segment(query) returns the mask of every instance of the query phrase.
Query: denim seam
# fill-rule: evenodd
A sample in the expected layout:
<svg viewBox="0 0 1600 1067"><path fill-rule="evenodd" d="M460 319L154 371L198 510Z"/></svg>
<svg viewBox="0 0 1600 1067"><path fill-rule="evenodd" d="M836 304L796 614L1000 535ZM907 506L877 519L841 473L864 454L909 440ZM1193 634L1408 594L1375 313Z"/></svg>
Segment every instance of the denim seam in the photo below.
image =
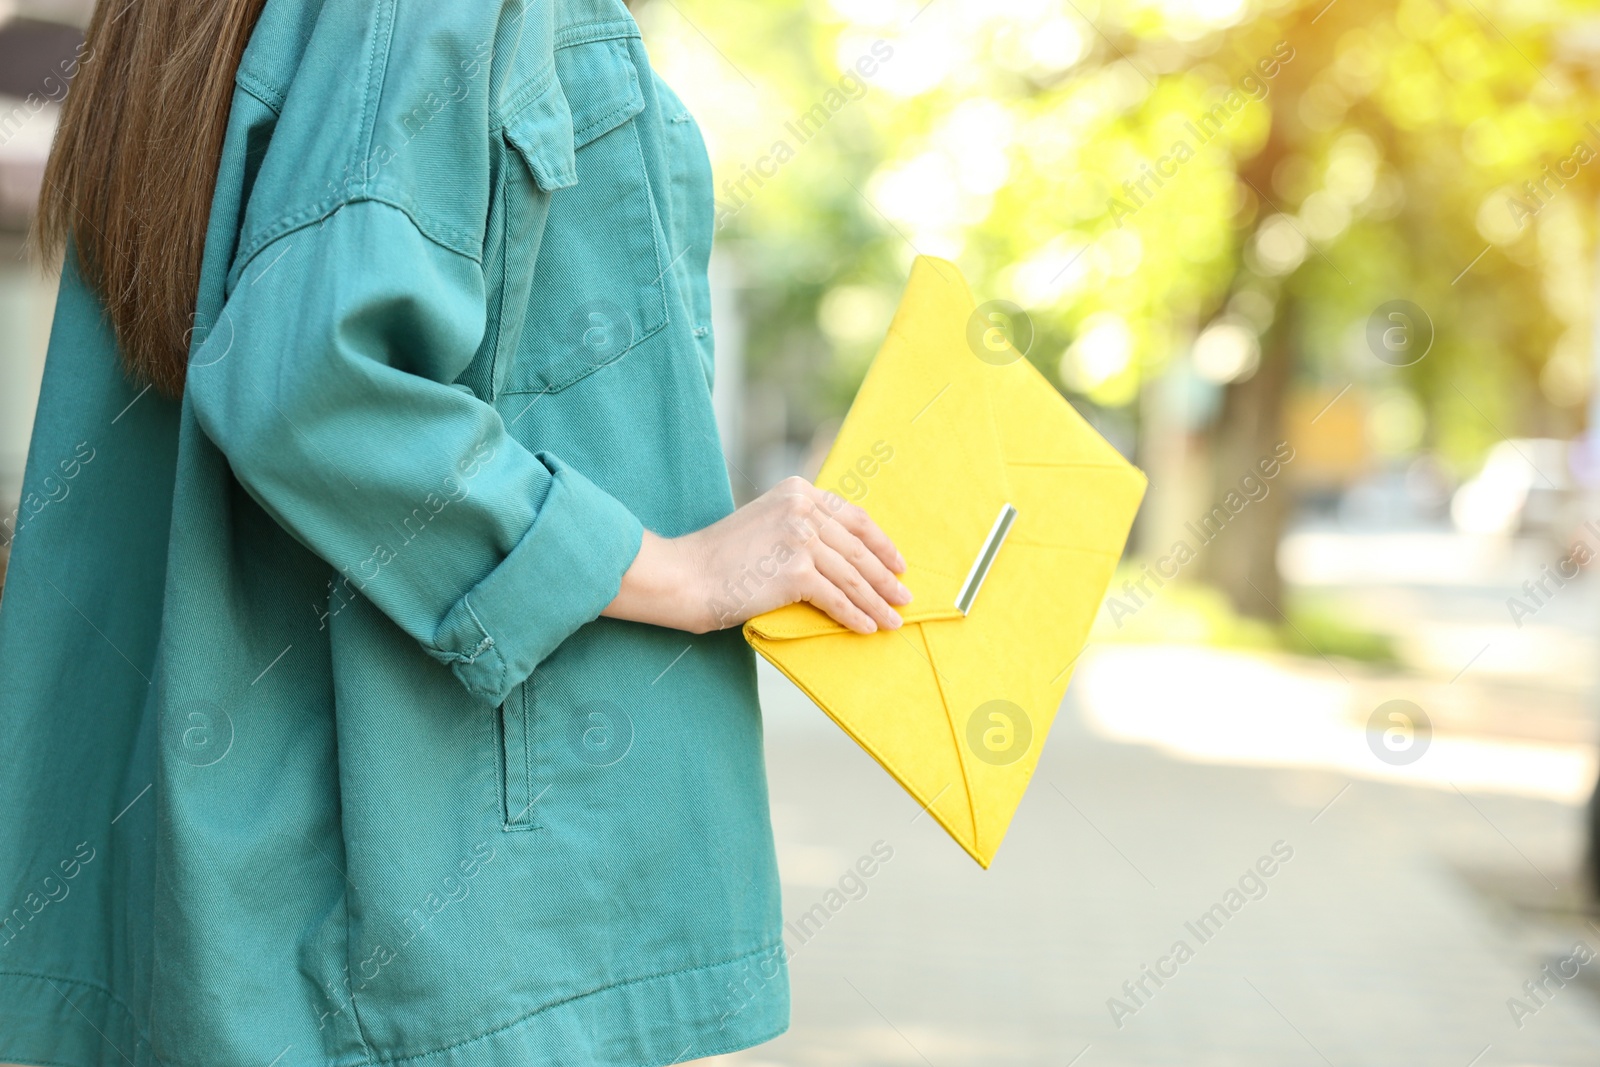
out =
<svg viewBox="0 0 1600 1067"><path fill-rule="evenodd" d="M373 6L370 25L371 38L355 143L364 161L370 159L378 108L386 73L393 27L396 0L385 0ZM348 886L341 886L344 935L344 964L349 967L355 940L352 930L351 901ZM370 1058L372 1054L372 1043L361 1018L355 989L350 989L349 1000L356 1040L360 1043L362 1053ZM363 162L361 193L368 193L367 165Z"/></svg>
<svg viewBox="0 0 1600 1067"><path fill-rule="evenodd" d="M573 995L540 1007L512 1021L477 1035L437 1048L400 1057L381 1059L370 1058L347 1065L349 1067L381 1067L418 1061L457 1049L516 1028L544 1013L590 997L650 982L659 981L733 965L749 959L773 953L783 945L781 940L732 958L613 983ZM0 976L35 978L88 987L104 994L126 1015L140 1042L150 1050L151 1062L159 1067L201 1067L178 1060L166 1060L158 1056L135 1016L115 994L95 983L29 972L0 971ZM81 1065L63 1065L63 1067L81 1067Z"/></svg>
<svg viewBox="0 0 1600 1067"><path fill-rule="evenodd" d="M280 116L286 101L284 94L273 85L252 72L242 68L237 71L235 78L235 85L266 106L276 115Z"/></svg>
<svg viewBox="0 0 1600 1067"><path fill-rule="evenodd" d="M439 657L450 664L461 682L471 694L498 703L509 665L470 603L469 594L463 594L460 603L483 638L466 654L444 649L435 644L430 645L430 649ZM477 665L478 659L488 657L483 671L493 671L493 686L483 684L467 677L458 668Z"/></svg>
<svg viewBox="0 0 1600 1067"><path fill-rule="evenodd" d="M563 27L555 33L555 51L573 46L607 40L641 38L641 33L637 24L631 17L624 19L607 20Z"/></svg>
<svg viewBox="0 0 1600 1067"><path fill-rule="evenodd" d="M543 96L556 81L556 72L553 65L549 65L532 77L509 98L509 102L492 108L489 117L491 134L498 132L519 115L522 110Z"/></svg>
<svg viewBox="0 0 1600 1067"><path fill-rule="evenodd" d="M625 100L609 111L592 120L580 129L573 129L574 150L582 147L602 134L619 125L626 118L643 110L644 104L642 90L638 93L630 92Z"/></svg>
<svg viewBox="0 0 1600 1067"><path fill-rule="evenodd" d="M636 24L629 20L613 20L576 26L567 26L557 31L554 50L561 50L578 45L600 41L637 39L641 36ZM236 74L235 83L280 115L287 99L287 91L254 71L242 66ZM545 80L555 72L548 66L535 79ZM528 91L525 87L516 91L519 96Z"/></svg>
<svg viewBox="0 0 1600 1067"><path fill-rule="evenodd" d="M230 273L230 288L234 287L251 262L267 248L287 236L330 218L340 210L364 203L381 204L399 212L426 238L446 250L481 265L481 253L458 248L440 235L432 232L409 206L375 193L367 193L343 198L331 198L282 217L275 223L258 231L246 241L241 241L239 255Z"/></svg>
<svg viewBox="0 0 1600 1067"><path fill-rule="evenodd" d="M578 993L543 1006L512 1021L472 1037L435 1049L393 1058L370 1060L354 1067L372 1067L416 1061L454 1050L516 1028L543 1013L571 1004L589 997L618 990L645 983L673 978L732 965L751 958L770 954L782 945L781 938L777 943L765 945L758 949L729 959L626 980Z"/></svg>
<svg viewBox="0 0 1600 1067"><path fill-rule="evenodd" d="M52 984L56 983L81 987L103 995L126 1017L126 1021L131 1027L137 1041L150 1051L151 1059L156 1064L166 1064L155 1054L153 1046L138 1019L125 1002L109 988L96 982L28 971L0 971L0 976L38 979ZM82 1067L74 1064L63 1064L56 1067Z"/></svg>

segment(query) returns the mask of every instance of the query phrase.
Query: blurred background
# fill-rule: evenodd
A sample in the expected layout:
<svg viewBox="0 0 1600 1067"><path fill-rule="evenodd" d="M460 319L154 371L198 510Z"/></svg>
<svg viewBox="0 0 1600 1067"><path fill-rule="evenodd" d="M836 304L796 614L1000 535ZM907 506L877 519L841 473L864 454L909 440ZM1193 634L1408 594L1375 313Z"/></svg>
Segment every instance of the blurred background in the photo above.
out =
<svg viewBox="0 0 1600 1067"><path fill-rule="evenodd" d="M1600 200L1600 5L1536 0L836 0L640 0L633 5L658 69L700 119L717 173L717 405L735 496L747 500L791 472L814 474L888 324L914 254L954 258L1013 342L1151 481L1130 547L1006 845L991 872L979 872L876 766L777 674L762 674L786 916L826 915L791 936L795 1026L779 1041L720 1061L750 1067L844 1064L1563 1065L1600 1063L1600 935L1590 866L1600 640L1600 458L1595 236ZM15 514L54 287L21 253L60 95L44 81L91 5L0 0L0 509ZM862 892L834 892L878 842L894 852ZM1235 910L1226 896L1266 856L1276 871ZM1221 900L1232 918L1205 938L1190 925Z"/></svg>

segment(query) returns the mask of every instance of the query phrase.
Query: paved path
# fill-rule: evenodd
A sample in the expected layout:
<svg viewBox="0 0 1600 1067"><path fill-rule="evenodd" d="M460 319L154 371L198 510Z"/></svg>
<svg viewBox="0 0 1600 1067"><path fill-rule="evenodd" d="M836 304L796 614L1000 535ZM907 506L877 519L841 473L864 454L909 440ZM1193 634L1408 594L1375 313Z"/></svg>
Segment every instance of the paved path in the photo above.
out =
<svg viewBox="0 0 1600 1067"><path fill-rule="evenodd" d="M1581 940L1600 952L1600 932L1572 908L1581 808L1549 800L1398 785L1325 771L1184 763L1143 745L1111 742L1093 733L1070 695L994 869L982 873L896 785L782 678L763 668L770 773L788 918L799 918L881 839L894 856L797 951L793 960L794 1022L790 1033L764 1047L710 1061L728 1067L1031 1065L1235 1067L1575 1067L1600 1061L1600 958L1535 1004L1522 989ZM1292 853L1219 930L1202 941L1189 927L1279 843ZM1138 1003L1123 990L1149 964L1172 974L1159 988L1147 977ZM1538 1010L1515 1023L1506 1002L1515 995ZM1160 962L1181 939L1193 958ZM1116 1023L1107 1002L1114 996L1132 1010Z"/></svg>

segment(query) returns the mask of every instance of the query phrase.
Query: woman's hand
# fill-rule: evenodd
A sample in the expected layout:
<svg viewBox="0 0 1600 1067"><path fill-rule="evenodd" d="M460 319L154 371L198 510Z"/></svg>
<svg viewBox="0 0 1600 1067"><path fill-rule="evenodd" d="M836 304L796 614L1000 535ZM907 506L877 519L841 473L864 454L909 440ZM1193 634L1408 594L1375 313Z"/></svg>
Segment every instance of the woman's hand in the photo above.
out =
<svg viewBox="0 0 1600 1067"><path fill-rule="evenodd" d="M620 592L602 614L699 633L729 627L776 607L805 600L851 630L862 633L898 628L902 622L894 607L909 603L912 595L894 576L905 571L905 561L888 538L862 509L793 476L715 524L685 536L666 540L646 531L639 554L622 579Z"/></svg>

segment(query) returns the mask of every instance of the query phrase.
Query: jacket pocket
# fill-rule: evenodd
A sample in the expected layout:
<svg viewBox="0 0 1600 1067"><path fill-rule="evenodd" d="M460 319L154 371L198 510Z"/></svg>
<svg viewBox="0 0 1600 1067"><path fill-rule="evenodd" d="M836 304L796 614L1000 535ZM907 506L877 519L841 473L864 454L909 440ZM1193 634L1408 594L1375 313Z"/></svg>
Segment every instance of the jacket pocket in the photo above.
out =
<svg viewBox="0 0 1600 1067"><path fill-rule="evenodd" d="M509 305L502 312L503 393L554 393L623 358L668 322L663 232L636 121L645 100L626 39L583 42L558 49L550 84L506 120L503 134L524 167L507 166L505 246L507 281L503 298Z"/></svg>
<svg viewBox="0 0 1600 1067"><path fill-rule="evenodd" d="M511 696L499 709L497 731L499 743L501 796L503 809L503 829L509 832L539 829L535 808L539 795L534 769L536 761L535 703L532 678L527 682L513 690Z"/></svg>

